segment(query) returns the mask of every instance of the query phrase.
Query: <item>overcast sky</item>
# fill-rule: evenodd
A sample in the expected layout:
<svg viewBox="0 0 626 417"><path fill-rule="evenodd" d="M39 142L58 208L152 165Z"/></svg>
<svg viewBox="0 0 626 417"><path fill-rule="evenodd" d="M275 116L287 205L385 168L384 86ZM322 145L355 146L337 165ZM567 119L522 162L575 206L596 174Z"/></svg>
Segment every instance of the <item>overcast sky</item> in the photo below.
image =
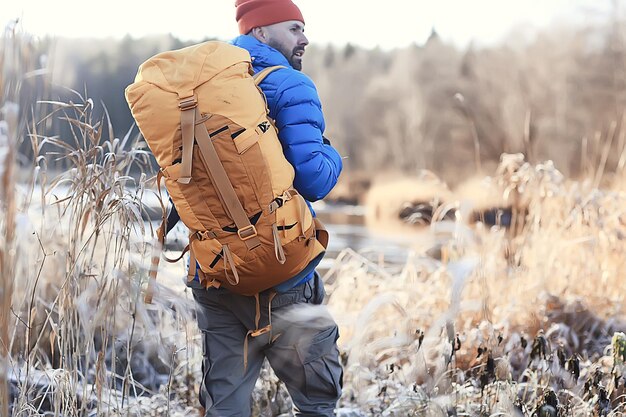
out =
<svg viewBox="0 0 626 417"><path fill-rule="evenodd" d="M613 0L385 0L377 2L362 0L295 0L303 12L306 23L306 33L312 43L323 44L330 43L342 45L348 42L367 47L380 46L384 48L402 47L415 42L424 43L434 26L443 39L462 46L471 40L484 44L496 43L512 29L521 27L529 30L567 22L609 18ZM5 24L15 18L21 18L21 28L32 34L77 37L122 37L127 34L136 37L152 34L170 33L184 40L199 40L209 36L227 40L237 35L237 26L234 20L234 0L185 0L174 2L150 0L108 0L103 2L82 0L5 0L0 8L0 23ZM619 6L626 5L626 0L616 0Z"/></svg>

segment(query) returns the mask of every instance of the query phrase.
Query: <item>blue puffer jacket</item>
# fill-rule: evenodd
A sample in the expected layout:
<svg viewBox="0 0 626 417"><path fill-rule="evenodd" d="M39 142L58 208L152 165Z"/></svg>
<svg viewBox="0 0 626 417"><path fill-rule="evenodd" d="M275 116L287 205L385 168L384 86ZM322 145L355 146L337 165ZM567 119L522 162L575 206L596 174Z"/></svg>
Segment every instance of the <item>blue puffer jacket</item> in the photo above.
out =
<svg viewBox="0 0 626 417"><path fill-rule="evenodd" d="M342 160L338 153L323 136L325 124L320 101L315 85L308 76L292 68L286 58L277 50L248 35L242 35L232 40L233 44L247 50L253 59L253 67L256 73L267 67L280 65L288 68L275 70L261 82L260 86L266 96L271 117L275 122L286 159L291 163L295 171L294 186L307 201L316 201L326 196L335 185L342 169ZM315 268L321 260L323 255L310 263L301 273L289 280L275 287L276 291L283 292L313 278Z"/></svg>
<svg viewBox="0 0 626 417"><path fill-rule="evenodd" d="M309 77L291 67L287 60L280 52L248 35L241 35L233 40L233 44L248 50L252 58L255 73L269 66L281 65L287 67L273 72L259 85L267 97L271 118L275 121L286 158L295 169L294 186L307 201L316 201L326 196L335 185L342 169L342 160L338 153L323 137L325 126L320 100L315 86Z"/></svg>

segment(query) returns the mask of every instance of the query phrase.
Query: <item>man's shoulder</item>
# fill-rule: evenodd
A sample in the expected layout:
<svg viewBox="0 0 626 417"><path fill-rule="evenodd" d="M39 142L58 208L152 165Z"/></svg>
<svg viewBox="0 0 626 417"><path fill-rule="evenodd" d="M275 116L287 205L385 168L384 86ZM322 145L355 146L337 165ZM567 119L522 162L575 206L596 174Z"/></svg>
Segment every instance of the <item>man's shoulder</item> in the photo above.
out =
<svg viewBox="0 0 626 417"><path fill-rule="evenodd" d="M278 89L283 90L302 87L303 88L311 88L316 90L315 85L311 78L305 74L290 67L284 67L275 71L275 84L277 84Z"/></svg>

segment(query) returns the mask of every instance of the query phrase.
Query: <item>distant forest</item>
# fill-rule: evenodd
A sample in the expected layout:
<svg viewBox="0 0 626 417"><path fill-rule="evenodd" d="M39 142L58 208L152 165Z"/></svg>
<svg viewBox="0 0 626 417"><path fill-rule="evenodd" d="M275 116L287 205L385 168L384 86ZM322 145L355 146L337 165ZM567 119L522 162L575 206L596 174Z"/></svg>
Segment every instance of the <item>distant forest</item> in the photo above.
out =
<svg viewBox="0 0 626 417"><path fill-rule="evenodd" d="M426 168L452 184L477 173L478 164L484 169L495 166L503 152L524 152L530 161L554 160L557 167L568 176L586 175L605 160L607 173L624 165L626 92L626 50L623 21L616 20L601 26L551 29L532 37L512 34L507 41L496 47L479 48L473 45L460 49L442 41L435 31L424 44L389 51L356 47L349 44L343 47L310 45L305 55L304 70L316 83L323 103L327 125L326 134L346 158L346 171L367 176L382 172L396 172L413 175ZM53 100L78 100L69 88L93 100L100 112L106 107L116 136L123 137L133 124L124 96L124 89L132 81L141 62L159 52L188 45L170 35L143 39L101 40L97 39L41 41L39 47L41 65L52 69L53 90L45 90L45 96ZM29 97L42 96L34 78L21 92ZM27 143L22 143L23 155L32 154ZM61 122L52 120L48 123L62 131Z"/></svg>

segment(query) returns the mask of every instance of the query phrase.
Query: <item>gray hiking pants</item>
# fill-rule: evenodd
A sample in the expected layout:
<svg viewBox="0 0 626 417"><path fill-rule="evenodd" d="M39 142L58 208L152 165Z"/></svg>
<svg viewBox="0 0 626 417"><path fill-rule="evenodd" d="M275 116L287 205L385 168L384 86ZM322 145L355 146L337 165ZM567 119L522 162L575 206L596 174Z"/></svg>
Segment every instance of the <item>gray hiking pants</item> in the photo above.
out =
<svg viewBox="0 0 626 417"><path fill-rule="evenodd" d="M302 417L334 416L334 409L340 396L343 375L336 343L339 329L322 302L325 295L322 281L316 273L313 279L286 292L277 294L271 302L271 316L272 332L255 337L248 337L247 356L247 367L244 372L244 341L249 330L255 330L256 301L254 297L239 296L223 289L194 289L193 293L198 308L197 312L198 324L204 339L203 380L199 399L206 410L205 417L250 417L252 391L266 357L277 376L283 381L293 401L295 415ZM269 292L260 293L260 328L268 324L268 308Z"/></svg>

